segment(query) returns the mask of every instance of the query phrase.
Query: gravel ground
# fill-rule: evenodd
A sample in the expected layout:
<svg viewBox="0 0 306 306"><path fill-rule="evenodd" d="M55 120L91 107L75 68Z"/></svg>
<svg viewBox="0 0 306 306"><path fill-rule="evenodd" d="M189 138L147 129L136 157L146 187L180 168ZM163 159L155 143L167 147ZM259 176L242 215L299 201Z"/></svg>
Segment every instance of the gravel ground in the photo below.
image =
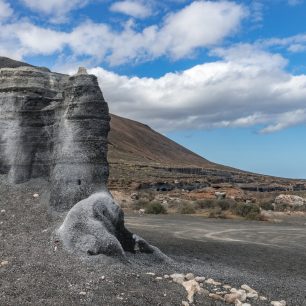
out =
<svg viewBox="0 0 306 306"><path fill-rule="evenodd" d="M167 274L193 272L197 275L209 277L237 286L247 283L265 295L275 300L284 299L288 301L288 305L305 305L306 274L304 253L294 251L280 255L284 264L283 268L276 249L265 255L267 249L259 246L239 245L229 247L228 243L214 242L209 243L173 237L170 233L154 230L150 230L132 225L132 229L170 256L175 259L175 263L165 265L156 263L147 255L129 256L131 264L107 263L95 257L81 259L69 254L57 243L52 238L52 233L64 216L51 217L47 212L46 198L47 182L38 179L24 184L12 186L7 184L4 176L0 176L0 261L8 261L7 265L0 267L0 305L139 305L179 305L187 298L183 287L166 279L156 280L154 276L145 273L154 272L158 277ZM196 295L195 305L219 306L226 305L222 302L216 302L202 295ZM241 252L248 256L250 260L240 263ZM275 266L268 269L267 264L276 261ZM263 302L258 302L251 305L270 305ZM266 255L268 263L260 262ZM297 261L293 265L289 264L294 257ZM37 199L32 196L36 193L40 194ZM270 273L274 269L281 272ZM301 269L296 269L299 262Z"/></svg>

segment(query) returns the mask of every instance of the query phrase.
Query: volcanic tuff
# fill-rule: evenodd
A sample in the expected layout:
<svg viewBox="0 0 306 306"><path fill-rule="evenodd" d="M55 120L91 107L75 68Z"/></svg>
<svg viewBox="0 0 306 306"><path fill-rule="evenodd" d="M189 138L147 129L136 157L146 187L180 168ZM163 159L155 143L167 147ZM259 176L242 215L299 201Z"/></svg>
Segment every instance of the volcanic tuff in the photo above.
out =
<svg viewBox="0 0 306 306"><path fill-rule="evenodd" d="M109 118L108 106L104 99L96 77L88 74L82 70L74 76L69 76L51 72L47 69L30 66L4 58L0 58L0 172L7 175L12 183L21 183L37 177L44 177L50 179L50 205L58 210L70 208L79 201L105 186L108 176L107 149L107 137L109 130ZM2 66L14 68L1 68Z"/></svg>

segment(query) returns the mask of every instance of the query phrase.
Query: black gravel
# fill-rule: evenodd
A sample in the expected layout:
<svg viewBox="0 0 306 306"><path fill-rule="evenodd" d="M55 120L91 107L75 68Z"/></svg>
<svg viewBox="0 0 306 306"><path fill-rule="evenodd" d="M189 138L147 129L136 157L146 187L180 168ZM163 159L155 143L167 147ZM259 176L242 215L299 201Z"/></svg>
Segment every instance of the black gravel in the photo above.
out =
<svg viewBox="0 0 306 306"><path fill-rule="evenodd" d="M134 228L140 234L177 261L172 265L156 264L150 257L138 256L130 257L131 261L130 265L102 263L98 258L81 259L67 253L52 237L53 230L59 225L61 215L55 218L47 214L47 209L45 192L48 188L48 182L36 180L23 184L12 186L6 183L5 177L0 176L0 210L6 210L0 214L0 262L6 260L9 264L0 268L0 305L139 305L181 305L182 300L186 300L186 293L180 285L164 280L157 280L146 272L155 272L157 277L176 272L193 272L198 275L209 277L237 286L246 283L273 299L281 298L287 300L289 305L304 305L306 284L305 273L305 254L295 250L280 252L276 250L268 252L266 248L212 242L208 243L176 238L169 233L146 229ZM219 306L226 304L213 301L204 296L196 295L195 305ZM259 303L251 305L269 305L269 303ZM40 198L34 198L33 193L38 193Z"/></svg>

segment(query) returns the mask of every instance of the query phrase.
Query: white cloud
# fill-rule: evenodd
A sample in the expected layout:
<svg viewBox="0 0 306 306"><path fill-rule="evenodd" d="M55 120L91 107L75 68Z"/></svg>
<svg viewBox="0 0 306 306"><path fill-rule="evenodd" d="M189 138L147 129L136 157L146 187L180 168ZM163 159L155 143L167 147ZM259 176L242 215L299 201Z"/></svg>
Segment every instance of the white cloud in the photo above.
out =
<svg viewBox="0 0 306 306"><path fill-rule="evenodd" d="M276 123L269 125L265 128L260 131L263 133L271 133L276 132L281 130L301 123L305 123L306 121L306 109L301 109L297 110L281 114L279 116Z"/></svg>
<svg viewBox="0 0 306 306"><path fill-rule="evenodd" d="M288 4L291 6L295 6L303 3L303 0L288 0Z"/></svg>
<svg viewBox="0 0 306 306"><path fill-rule="evenodd" d="M9 17L13 14L13 11L9 4L5 1L4 0L0 0L0 22L5 19Z"/></svg>
<svg viewBox="0 0 306 306"><path fill-rule="evenodd" d="M238 45L236 54L240 54L240 57L232 55L235 49L223 50L223 60L199 65L179 73L169 73L159 79L121 76L101 68L92 69L91 72L98 76L104 95L109 102L110 110L114 113L144 122L159 130L197 129L223 127L246 127L260 124L266 126L261 132L266 133L276 131L289 126L306 122L305 114L306 86L306 75L294 76L284 72L284 60L278 55L271 54L255 48L251 55L251 46Z"/></svg>
<svg viewBox="0 0 306 306"><path fill-rule="evenodd" d="M205 48L216 45L237 30L246 13L243 7L232 2L220 1L222 2L196 1L181 10L166 17L163 24L148 26L141 30L134 26L134 22L128 21L122 31L116 31L107 24L101 23L86 22L79 25L70 32L64 32L36 26L28 22L22 22L12 23L0 26L0 40L4 43L3 48L10 48L10 44L6 45L6 41L2 36L8 37L15 42L12 51L25 55L34 54L50 54L54 52L59 52L66 47L70 49L72 56L90 56L95 63L105 61L113 65L118 65L129 62L136 62L149 60L163 56L169 56L178 59L190 56L198 48ZM45 11L50 13L53 9L48 0ZM62 8L56 0L54 4L56 8ZM35 0L24 0L34 4ZM36 8L44 8L43 3ZM70 7L67 3L66 10ZM81 3L75 0L73 2Z"/></svg>
<svg viewBox="0 0 306 306"><path fill-rule="evenodd" d="M20 0L21 2L33 11L47 15L52 17L52 21L57 22L63 22L66 20L67 14L71 11L82 7L86 5L90 0Z"/></svg>
<svg viewBox="0 0 306 306"><path fill-rule="evenodd" d="M256 24L258 25L262 23L263 19L264 9L264 5L262 1L260 0L252 0L251 5L250 4L251 9L252 21Z"/></svg>
<svg viewBox="0 0 306 306"><path fill-rule="evenodd" d="M111 5L110 10L114 12L118 12L123 14L137 18L143 18L147 17L151 15L151 9L147 6L140 2L139 2L127 0L126 1L122 1L116 2Z"/></svg>
<svg viewBox="0 0 306 306"><path fill-rule="evenodd" d="M288 51L295 53L298 53L306 51L306 45L298 44L293 44L288 47Z"/></svg>
<svg viewBox="0 0 306 306"><path fill-rule="evenodd" d="M175 58L179 58L188 55L192 51L199 47L207 47L212 46L220 42L226 37L232 34L238 29L241 21L247 14L243 7L232 2L222 1L218 2L206 1L196 1L177 13L169 15L166 19L164 25L157 34L158 34L155 50L153 49L157 54L161 52L168 52Z"/></svg>

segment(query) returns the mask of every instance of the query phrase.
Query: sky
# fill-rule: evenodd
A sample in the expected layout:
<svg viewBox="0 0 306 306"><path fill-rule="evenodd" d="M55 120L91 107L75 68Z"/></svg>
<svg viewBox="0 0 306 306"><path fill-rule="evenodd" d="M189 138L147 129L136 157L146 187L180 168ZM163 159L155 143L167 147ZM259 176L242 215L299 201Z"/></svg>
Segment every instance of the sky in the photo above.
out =
<svg viewBox="0 0 306 306"><path fill-rule="evenodd" d="M0 55L29 62L34 65L45 66L55 71L72 74L81 66L87 67L89 71L97 76L103 92L112 113L142 122L188 148L212 161L250 171L277 176L306 179L306 0L247 0L241 1L135 0L111 1L103 0L0 0Z"/></svg>

